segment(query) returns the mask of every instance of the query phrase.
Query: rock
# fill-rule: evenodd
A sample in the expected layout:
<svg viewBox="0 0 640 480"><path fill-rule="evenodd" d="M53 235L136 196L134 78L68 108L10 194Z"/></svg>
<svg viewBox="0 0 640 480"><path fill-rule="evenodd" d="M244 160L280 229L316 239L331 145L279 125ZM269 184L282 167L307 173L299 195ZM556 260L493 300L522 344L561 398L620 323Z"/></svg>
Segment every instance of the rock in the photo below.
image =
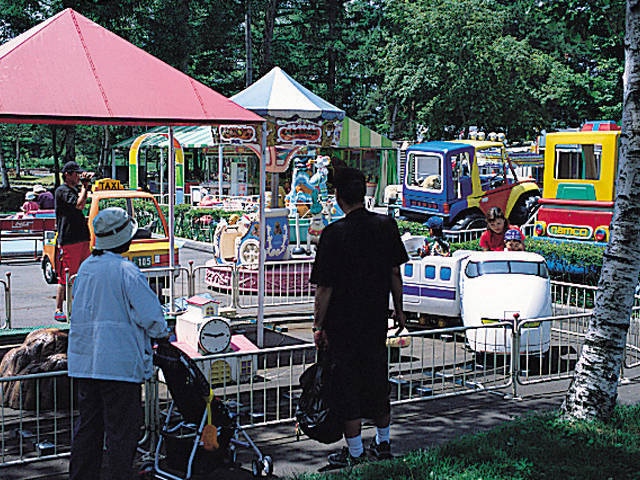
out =
<svg viewBox="0 0 640 480"><path fill-rule="evenodd" d="M0 363L0 377L8 377L58 371L63 371L67 369L67 355L68 333L58 329L52 328L34 330L25 339L22 345L7 352ZM67 409L70 405L69 396L70 390L69 377L61 376L33 379L28 379L5 382L0 385L2 389L2 406L18 409L31 410Z"/></svg>

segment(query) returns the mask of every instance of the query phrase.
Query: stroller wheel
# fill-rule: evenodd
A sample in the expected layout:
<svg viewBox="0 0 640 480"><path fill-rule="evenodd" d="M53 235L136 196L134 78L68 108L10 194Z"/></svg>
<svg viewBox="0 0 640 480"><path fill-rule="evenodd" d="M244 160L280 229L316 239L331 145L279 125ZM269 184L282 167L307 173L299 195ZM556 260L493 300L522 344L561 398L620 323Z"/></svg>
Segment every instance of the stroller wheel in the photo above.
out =
<svg viewBox="0 0 640 480"><path fill-rule="evenodd" d="M263 464L256 458L252 460L252 473L254 477L258 477L261 476L262 472Z"/></svg>
<svg viewBox="0 0 640 480"><path fill-rule="evenodd" d="M271 457L269 456L264 456L263 459L262 464L263 470L266 476L270 476L269 477L273 475L273 461Z"/></svg>

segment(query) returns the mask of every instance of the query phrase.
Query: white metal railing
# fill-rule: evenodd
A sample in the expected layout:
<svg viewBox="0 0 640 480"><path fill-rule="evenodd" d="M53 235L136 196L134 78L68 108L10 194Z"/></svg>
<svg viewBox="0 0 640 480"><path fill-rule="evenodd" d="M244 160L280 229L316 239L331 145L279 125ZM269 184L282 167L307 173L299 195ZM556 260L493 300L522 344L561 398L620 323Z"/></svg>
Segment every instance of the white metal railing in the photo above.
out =
<svg viewBox="0 0 640 480"><path fill-rule="evenodd" d="M265 268L265 292L263 303L265 307L296 307L296 313L311 313L313 304L315 289L309 280L313 263L312 259L299 260L279 261L270 262ZM204 285L199 284L211 290L231 296L231 305L237 309L250 309L257 308L259 300L258 291L258 270L257 265L215 265L205 267Z"/></svg>
<svg viewBox="0 0 640 480"><path fill-rule="evenodd" d="M516 324L507 321L479 327L459 327L411 332L401 338L405 347L389 346L388 352L391 399L393 405L436 399L482 391L510 388L513 398L519 395L518 386L564 379L571 377L582 347L591 313L579 313L532 320L522 319ZM317 359L314 345L270 329L271 344L290 344L259 350L195 357L194 361L204 373L214 391L238 417L243 429L293 421L300 389L298 376ZM65 371L19 375L0 379L0 467L66 456L69 452L75 414L74 386ZM145 429L140 445L151 452L157 439L161 410L169 400L168 388L156 376L144 385ZM490 330L494 332L492 338L506 349L506 353L491 353L491 349L476 344L476 351L470 350L469 337ZM529 344L524 332L530 328L537 328L548 321L551 325L551 335L548 348L538 344ZM235 322L234 328L250 337L255 326Z"/></svg>

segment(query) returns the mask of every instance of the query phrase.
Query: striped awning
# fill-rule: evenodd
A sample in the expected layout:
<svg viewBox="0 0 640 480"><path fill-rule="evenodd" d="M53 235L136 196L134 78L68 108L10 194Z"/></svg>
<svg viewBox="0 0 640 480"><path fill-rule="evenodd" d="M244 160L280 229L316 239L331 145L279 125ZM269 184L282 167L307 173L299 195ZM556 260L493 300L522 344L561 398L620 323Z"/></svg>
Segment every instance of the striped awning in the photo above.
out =
<svg viewBox="0 0 640 480"><path fill-rule="evenodd" d="M342 122L342 130L340 139L339 148L393 148L392 141L386 137L347 117Z"/></svg>
<svg viewBox="0 0 640 480"><path fill-rule="evenodd" d="M345 118L342 122L342 130L338 148L350 148L354 149L365 148L390 149L394 148L391 140L384 136L349 118ZM184 148L197 148L212 147L217 145L212 133L212 128L208 126L175 126L174 131L174 136ZM147 147L152 146L166 148L168 144L166 137L158 136L148 138L143 145ZM117 144L112 148L129 148L137 136L134 136ZM146 133L152 132L167 133L167 127L155 127L150 129Z"/></svg>
<svg viewBox="0 0 640 480"><path fill-rule="evenodd" d="M175 137L183 148L199 148L210 147L216 145L213 136L211 126L177 126L173 128ZM166 148L168 145L168 139L160 135L147 138L142 146L149 147L156 146L154 147ZM137 136L118 143L112 148L129 148ZM154 127L143 133L167 133L169 127Z"/></svg>

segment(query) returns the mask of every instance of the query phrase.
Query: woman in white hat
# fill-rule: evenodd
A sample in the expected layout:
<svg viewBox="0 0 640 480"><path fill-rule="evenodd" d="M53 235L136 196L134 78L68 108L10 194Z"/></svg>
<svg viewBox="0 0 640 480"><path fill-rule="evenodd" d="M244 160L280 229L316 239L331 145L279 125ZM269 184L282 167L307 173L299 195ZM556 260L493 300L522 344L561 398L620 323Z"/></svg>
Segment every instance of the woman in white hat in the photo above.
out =
<svg viewBox="0 0 640 480"><path fill-rule="evenodd" d="M39 208L39 205L36 199L34 192L30 191L25 194L25 202L22 204L21 209L26 215L40 209Z"/></svg>
<svg viewBox="0 0 640 480"><path fill-rule="evenodd" d="M137 224L122 208L113 207L102 210L93 221L95 247L91 254L80 266L73 288L73 299L68 348L68 375L76 379L79 416L75 426L70 463L70 480L100 478L104 439L111 478L126 479L133 478L133 463L142 419L141 396L141 383L150 378L153 372L151 338L167 338L167 325L157 296L149 286L146 278L136 265L120 255L128 250L132 239L138 229Z"/></svg>

